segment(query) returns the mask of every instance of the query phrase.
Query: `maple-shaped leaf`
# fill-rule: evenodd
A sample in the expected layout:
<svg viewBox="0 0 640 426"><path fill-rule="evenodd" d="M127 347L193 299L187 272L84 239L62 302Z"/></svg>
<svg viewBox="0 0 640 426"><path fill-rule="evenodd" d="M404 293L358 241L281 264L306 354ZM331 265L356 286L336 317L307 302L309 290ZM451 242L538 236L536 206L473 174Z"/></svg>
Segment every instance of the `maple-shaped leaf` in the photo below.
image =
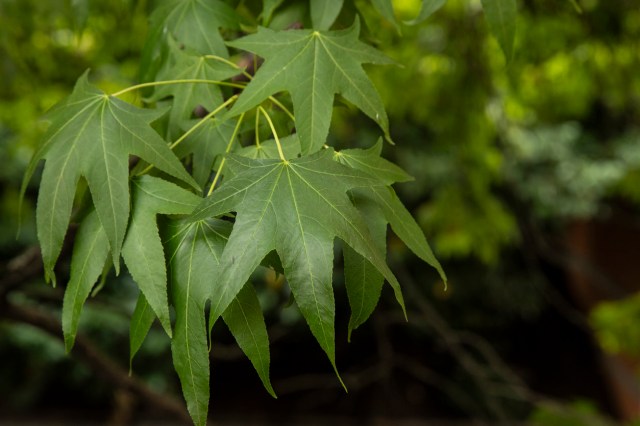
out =
<svg viewBox="0 0 640 426"><path fill-rule="evenodd" d="M359 41L360 24L358 18L349 29L340 31L323 31L301 30L275 31L260 27L257 33L228 43L232 47L252 52L264 58L264 63L238 99L229 114L239 114L254 107L277 92L288 91L292 98L296 123L296 131L300 139L303 154L313 153L322 147L327 137L332 114L334 94L339 93L378 123L388 137L388 119L380 96L362 68L363 63L389 64L393 62L376 49Z"/></svg>
<svg viewBox="0 0 640 426"><path fill-rule="evenodd" d="M211 288L220 284L220 263L223 250L232 226L230 222L217 219L208 219L195 222L183 220L171 221L167 227L164 240L170 269L171 285L171 297L176 313L174 331L172 341L172 351L174 366L179 376L189 412L196 425L206 425L209 397L209 352L207 344L207 329L204 312L205 306L211 295ZM213 319L223 315L240 346L254 365L265 387L273 396L273 392L268 375L269 363L268 340L260 307L249 289L239 294L235 294L228 306L229 312L220 312Z"/></svg>
<svg viewBox="0 0 640 426"><path fill-rule="evenodd" d="M446 276L440 264L435 257L420 228L389 185L398 182L413 180L404 170L380 156L382 145L380 140L369 149L348 149L335 153L334 158L339 162L366 173L379 180L385 185L354 189L351 193L353 202L363 214L375 240L382 250L386 247L386 228L389 223L393 230L414 253L437 270L444 282L446 282ZM344 251L345 284L352 311L349 325L348 336L369 317L376 305L379 297L383 278L368 260L346 247Z"/></svg>
<svg viewBox="0 0 640 426"><path fill-rule="evenodd" d="M178 186L157 177L142 176L132 181L132 209L131 220L122 249L122 256L129 271L139 287L147 302L155 313L167 334L172 336L167 295L167 277L165 265L165 257L156 219L156 214L188 214L200 203L201 198Z"/></svg>
<svg viewBox="0 0 640 426"><path fill-rule="evenodd" d="M41 247L46 276L55 280L53 269L60 252L63 240L68 226L76 188L80 176L84 176L88 184L97 213L108 239L114 264L118 270L120 252L129 219L129 204L128 165L129 155L139 156L159 169L198 188L196 184L164 141L149 125L164 112L141 109L111 96L90 85L86 73L78 81L71 96L49 114L52 123L44 137L44 141L33 157L26 172L22 187L23 193L40 159L46 160L39 191L36 214L38 237Z"/></svg>
<svg viewBox="0 0 640 426"><path fill-rule="evenodd" d="M265 256L275 248L296 301L311 330L335 368L334 318L335 308L332 286L333 256L333 239L338 237L371 262L385 277L393 288L398 302L404 307L399 284L386 264L384 257L372 240L366 224L347 196L347 191L359 187L379 185L379 181L363 173L332 161L333 149L327 149L313 155L288 161L276 160L254 160L233 155L227 157L227 164L234 175L195 209L192 215L193 221L236 211L236 221L222 256L219 277L212 286L211 311L214 318L224 311Z"/></svg>
<svg viewBox="0 0 640 426"><path fill-rule="evenodd" d="M84 304L103 269L106 260L108 256L109 248L107 237L94 209L83 220L76 235L72 257L70 279L64 294L62 316L62 325L66 352L69 352L73 346L77 332L80 315Z"/></svg>
<svg viewBox="0 0 640 426"><path fill-rule="evenodd" d="M203 107L206 111L211 111L222 104L223 100L221 91L218 85L207 83L190 83L188 84L177 84L158 86L149 100L155 101L169 97L173 97L169 119L169 139L177 138L185 125L191 118L196 107ZM175 43L171 43L173 65L164 67L158 74L156 80L204 80L219 81L227 79L239 73L237 69L228 64L209 58L204 55L198 55L190 53L178 48Z"/></svg>
<svg viewBox="0 0 640 426"><path fill-rule="evenodd" d="M227 49L219 32L220 28L234 29L238 27L239 18L235 11L225 2L218 0L173 0L155 10L149 19L149 35L142 54L142 68L151 68L152 63L158 61L162 47L163 40L168 36L172 37L182 46L202 54L210 54L228 57Z"/></svg>

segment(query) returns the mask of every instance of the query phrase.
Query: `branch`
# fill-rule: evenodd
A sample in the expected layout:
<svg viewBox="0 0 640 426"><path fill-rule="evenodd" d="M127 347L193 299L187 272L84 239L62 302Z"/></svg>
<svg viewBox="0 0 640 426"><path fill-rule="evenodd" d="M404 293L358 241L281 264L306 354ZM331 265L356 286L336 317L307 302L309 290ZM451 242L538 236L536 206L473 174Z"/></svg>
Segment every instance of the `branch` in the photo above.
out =
<svg viewBox="0 0 640 426"><path fill-rule="evenodd" d="M79 334L76 339L73 353L105 381L110 383L116 388L130 391L146 402L149 406L190 424L191 420L183 403L174 397L158 393L149 388L142 380L133 376L129 376L127 372L112 360L103 354L88 340ZM0 313L0 317L19 322L29 324L42 330L57 338L62 340L61 329L61 323L54 317L33 308L22 306L7 302Z"/></svg>

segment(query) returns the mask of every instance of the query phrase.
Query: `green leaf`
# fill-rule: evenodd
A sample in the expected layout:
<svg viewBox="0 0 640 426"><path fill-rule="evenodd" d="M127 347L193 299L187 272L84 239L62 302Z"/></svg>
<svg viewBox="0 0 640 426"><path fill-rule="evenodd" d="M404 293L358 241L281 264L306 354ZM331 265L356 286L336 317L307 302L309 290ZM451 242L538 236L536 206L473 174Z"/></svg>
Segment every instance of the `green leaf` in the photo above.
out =
<svg viewBox="0 0 640 426"><path fill-rule="evenodd" d="M130 352L129 367L131 373L133 360L136 354L142 345L151 327L156 316L143 294L141 292L138 297L135 309L130 322Z"/></svg>
<svg viewBox="0 0 640 426"><path fill-rule="evenodd" d="M513 49L516 30L516 25L517 9L516 0L481 0L486 19L490 30L493 33L505 55L507 62L511 61L513 54Z"/></svg>
<svg viewBox="0 0 640 426"><path fill-rule="evenodd" d="M257 159L278 159L279 155L277 145L273 139L260 143L260 146L252 145L242 148L235 153L248 158ZM299 155L301 150L299 138L296 134L294 134L280 139L280 143L282 147L283 153L286 159L291 159L295 158Z"/></svg>
<svg viewBox="0 0 640 426"><path fill-rule="evenodd" d="M296 130L299 137L303 155L315 152L325 144L331 119L334 95L339 93L377 122L389 139L388 119L379 95L362 68L362 63L388 64L393 62L375 49L358 40L360 25L357 19L348 30L323 32L307 30L274 31L266 28L259 28L257 33L228 43L232 47L249 51L265 58L264 63L238 99L229 114L236 115L255 107L271 95L286 90L291 94L296 120Z"/></svg>
<svg viewBox="0 0 640 426"><path fill-rule="evenodd" d="M373 311L379 299L384 280L383 275L366 259L348 246L343 246L345 285L352 313L348 324L348 340L350 340L352 331L365 322ZM377 206L366 198L358 197L352 197L352 202L365 217L374 242L381 253L386 253L386 243L387 221Z"/></svg>
<svg viewBox="0 0 640 426"><path fill-rule="evenodd" d="M40 159L46 160L41 182L36 212L38 236L41 246L46 276L55 280L53 269L60 252L69 222L77 183L81 175L86 178L98 216L108 238L114 264L118 271L120 251L125 234L129 216L128 155L136 155L153 164L159 169L197 187L196 183L186 171L167 145L149 125L160 116L162 112L140 109L106 94L89 84L86 72L79 80L71 96L49 114L52 123L44 138L44 142L34 155L23 180L23 192Z"/></svg>
<svg viewBox="0 0 640 426"><path fill-rule="evenodd" d="M66 352L69 352L73 346L77 332L78 324L83 305L102 271L109 252L109 243L95 211L91 211L85 218L80 226L76 236L72 257L70 280L64 293L62 316L62 325Z"/></svg>
<svg viewBox="0 0 640 426"><path fill-rule="evenodd" d="M264 26L268 26L271 20L274 10L283 3L283 0L263 0L263 4L262 21Z"/></svg>
<svg viewBox="0 0 640 426"><path fill-rule="evenodd" d="M335 157L338 161L355 169L363 171L380 180L387 185L397 182L406 182L414 179L402 169L396 165L381 157L382 141L379 139L375 145L367 149L345 149L335 153Z"/></svg>
<svg viewBox="0 0 640 426"><path fill-rule="evenodd" d="M267 391L275 398L275 393L270 382L269 373L270 356L269 351L269 342L265 323L260 304L252 284L250 282L245 284L226 310L222 314L223 319L241 348L251 361Z"/></svg>
<svg viewBox="0 0 640 426"><path fill-rule="evenodd" d="M227 157L227 163L234 175L193 211L192 220L204 219L233 211L237 212L235 225L222 256L219 278L212 286L211 310L215 317L224 311L265 256L273 249L277 251L290 286L301 311L313 333L335 368L334 319L335 308L332 287L333 255L333 240L336 236L370 261L389 281L400 304L404 306L399 284L370 236L369 231L358 211L351 203L345 192L356 187L378 185L378 181L362 173L332 161L333 149L327 149L313 155L288 161L272 160L254 160L234 155Z"/></svg>
<svg viewBox="0 0 640 426"><path fill-rule="evenodd" d="M386 219L390 224L393 231L418 257L436 269L442 279L446 284L447 280L446 275L439 262L435 257L421 229L409 211L405 207L391 187L370 187L366 192L376 203L381 208Z"/></svg>
<svg viewBox="0 0 640 426"><path fill-rule="evenodd" d="M435 257L420 227L411 214L401 202L393 189L389 186L371 186L367 188L358 188L353 191L358 196L369 198L380 208L384 216L397 236L419 257L437 270L442 280L446 283L446 275L439 262ZM381 143L379 142L368 150L356 149L343 150L334 155L334 159L341 163L366 173L372 177L376 178L386 185L412 179L409 175L396 165L384 159L379 157Z"/></svg>
<svg viewBox="0 0 640 426"><path fill-rule="evenodd" d="M202 54L212 54L227 57L228 55L223 39L219 32L219 28L232 29L238 29L239 18L235 11L223 1L217 0L174 0L163 6L156 9L151 16L149 33L155 36L151 43L157 46L165 33L170 34L179 43L186 48L194 50Z"/></svg>
<svg viewBox="0 0 640 426"><path fill-rule="evenodd" d="M165 258L156 220L156 214L188 214L200 203L201 198L190 192L160 178L148 176L143 176L132 180L132 207L131 222L122 249L122 255L129 271L168 335L172 335L170 320L167 293L167 276L165 266Z"/></svg>
<svg viewBox="0 0 640 426"><path fill-rule="evenodd" d="M173 98L169 119L169 139L175 139L190 120L196 107L201 106L210 111L222 104L223 100L219 85L203 83L189 83L158 86L149 100L153 102L162 99L169 97ZM174 61L173 65L164 68L158 73L157 80L171 80L194 79L220 81L225 80L240 73L237 69L225 63L205 56L190 54L180 49L172 42L172 57Z"/></svg>
<svg viewBox="0 0 640 426"><path fill-rule="evenodd" d="M175 153L181 158L185 157L192 152L193 176L195 180L201 187L206 189L205 187L208 182L217 157L225 153L227 145L232 137L236 122L233 119L222 121L212 118L185 138L183 142L175 148ZM191 120L190 125L195 124L195 120Z"/></svg>
<svg viewBox="0 0 640 426"><path fill-rule="evenodd" d="M216 219L194 222L172 221L168 224L164 239L170 272L171 290L171 299L176 312L172 346L173 363L180 379L188 410L195 424L199 426L206 424L209 398L209 352L207 342L207 330L204 312L205 305L211 294L211 288L220 280L219 260L232 225L228 222Z"/></svg>
<svg viewBox="0 0 640 426"><path fill-rule="evenodd" d="M421 23L438 10L445 4L446 0L423 0L422 3L421 9L417 17L404 23L408 25L415 25Z"/></svg>
<svg viewBox="0 0 640 426"><path fill-rule="evenodd" d="M391 0L372 0L372 3L375 9L388 21L393 24L397 31L400 32L400 27L395 17L392 2Z"/></svg>
<svg viewBox="0 0 640 426"><path fill-rule="evenodd" d="M445 4L446 0L422 0L421 8L419 13L413 20L403 21L404 24L409 25L417 25L425 20ZM372 3L375 9L387 20L395 26L397 31L400 32L400 27L395 17L392 1L390 0L372 0Z"/></svg>
<svg viewBox="0 0 640 426"><path fill-rule="evenodd" d="M334 22L341 10L344 2L344 0L310 0L310 11L313 28L317 30L328 30Z"/></svg>

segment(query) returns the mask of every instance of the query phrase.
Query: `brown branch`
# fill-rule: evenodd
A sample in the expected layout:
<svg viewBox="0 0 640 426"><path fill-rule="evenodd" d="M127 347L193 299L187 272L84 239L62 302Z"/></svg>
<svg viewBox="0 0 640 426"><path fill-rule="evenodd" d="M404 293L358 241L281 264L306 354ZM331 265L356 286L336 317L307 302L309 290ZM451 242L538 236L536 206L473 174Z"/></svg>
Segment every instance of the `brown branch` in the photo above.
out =
<svg viewBox="0 0 640 426"><path fill-rule="evenodd" d="M107 382L111 383L115 388L130 391L156 410L163 412L188 424L192 423L184 404L179 400L171 396L158 393L149 388L142 380L133 376L129 376L127 372L112 360L99 351L91 342L82 336L77 335L73 353L88 366L100 377ZM6 303L0 313L0 317L19 322L29 324L42 330L57 338L62 339L60 321L56 318L33 308L18 305L11 303Z"/></svg>

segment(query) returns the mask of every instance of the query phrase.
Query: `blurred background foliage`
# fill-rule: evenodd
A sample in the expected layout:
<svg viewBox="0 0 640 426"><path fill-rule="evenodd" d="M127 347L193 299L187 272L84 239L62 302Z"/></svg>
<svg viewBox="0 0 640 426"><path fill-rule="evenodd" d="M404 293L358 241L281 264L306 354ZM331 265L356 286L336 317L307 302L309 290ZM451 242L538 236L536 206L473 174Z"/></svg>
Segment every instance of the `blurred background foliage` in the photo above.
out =
<svg viewBox="0 0 640 426"><path fill-rule="evenodd" d="M371 9L370 1L358 0L344 10L338 22L348 26L356 9L364 16L363 36L400 65L367 68L387 107L395 146L386 146L384 153L414 176L416 181L399 185L398 192L416 216L451 279L448 290L391 235L388 256L401 282L408 282L417 305L409 324L397 323L394 305L383 302L371 322L354 334L354 342L337 349L347 372L385 364L372 361L374 351L384 362L386 345L421 362L403 375L384 376L385 390L354 392L348 397L338 393L320 352L306 336L295 307L287 307L280 278L258 273L260 295L274 339L273 374L285 395L277 404L263 397L248 363L239 361L228 332L216 330L220 346L214 371L213 417L219 411L232 418L243 397L258 413L279 410L281 418L337 404L336 413L368 419L367 410L379 415L524 420L540 425L609 424L608 418L631 421L607 379L601 357L623 357L634 390L640 375L640 267L628 258L639 250L640 202L640 10L636 0L520 0L515 58L507 65L496 41L488 34L479 0L450 0L422 25L401 27L401 33ZM35 243L34 209L38 178L32 181L21 213L17 196L23 172L45 126L40 119L46 110L69 93L78 76L90 67L93 81L109 92L135 83L152 0L94 2L87 0L0 0L0 273L7 276L22 265L20 254ZM63 417L116 420L117 392L88 365L70 360L57 339L16 321L0 321L0 419L34 415L34 407ZM97 347L126 368L128 321L136 301L135 287L128 276L107 277L108 285L85 307L81 329ZM155 391L178 395L180 390L170 363L168 342L160 329L153 328L133 368ZM375 125L338 98L329 142L337 147L371 146L379 136ZM13 303L59 315L63 289L51 289L37 276L2 296ZM608 241L618 262L604 264L596 249L582 250L590 224L618 223L619 216L631 241ZM308 22L307 1L287 1L276 10L270 26L283 29L295 21ZM420 0L393 0L399 20L417 16ZM336 274L339 304L338 327L344 335L347 311L340 273ZM230 0L249 21L262 4L256 0ZM386 408L370 406L390 390L403 389ZM496 358L523 381L501 377L492 366ZM608 291L585 302L582 289L600 284ZM511 385L514 395L492 394L494 379ZM292 349L321 367L298 365ZM330 384L311 380L326 372ZM297 374L311 379L302 385L295 381ZM618 273L636 286L615 281ZM226 410L216 407L226 393ZM394 332L381 340L381 327ZM529 390L515 396L516 384Z"/></svg>

